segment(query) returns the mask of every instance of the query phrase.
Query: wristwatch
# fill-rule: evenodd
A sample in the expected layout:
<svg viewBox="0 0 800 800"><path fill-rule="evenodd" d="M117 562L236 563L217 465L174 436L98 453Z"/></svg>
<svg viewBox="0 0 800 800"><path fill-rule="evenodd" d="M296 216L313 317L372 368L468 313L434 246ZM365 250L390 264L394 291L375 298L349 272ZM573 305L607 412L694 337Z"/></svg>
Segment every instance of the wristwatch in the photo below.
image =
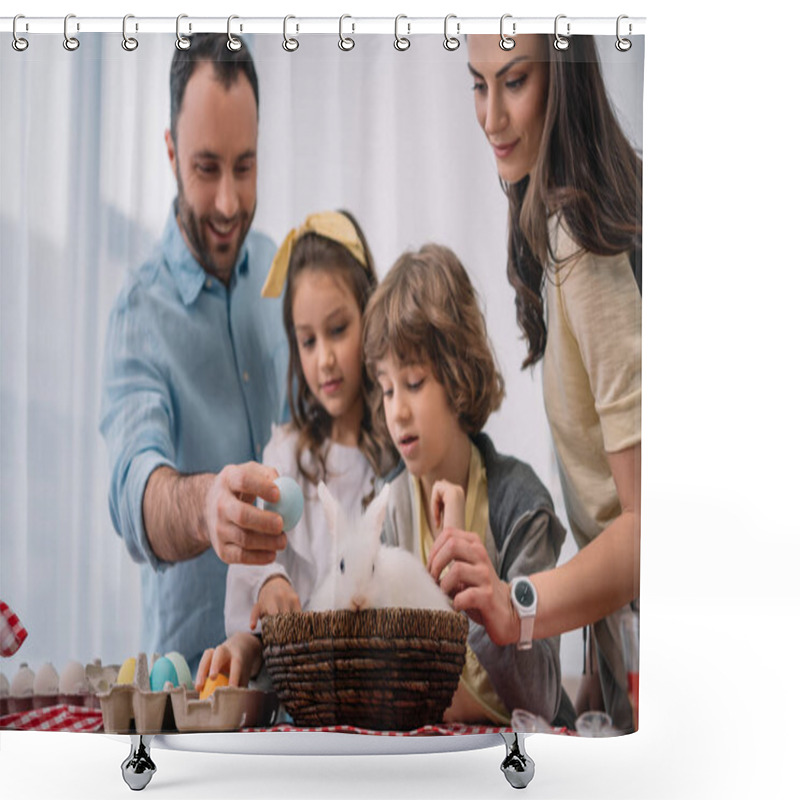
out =
<svg viewBox="0 0 800 800"><path fill-rule="evenodd" d="M513 578L511 585L511 602L520 620L520 637L517 646L519 650L531 649L533 636L535 618L538 602L538 596L534 584L525 576Z"/></svg>

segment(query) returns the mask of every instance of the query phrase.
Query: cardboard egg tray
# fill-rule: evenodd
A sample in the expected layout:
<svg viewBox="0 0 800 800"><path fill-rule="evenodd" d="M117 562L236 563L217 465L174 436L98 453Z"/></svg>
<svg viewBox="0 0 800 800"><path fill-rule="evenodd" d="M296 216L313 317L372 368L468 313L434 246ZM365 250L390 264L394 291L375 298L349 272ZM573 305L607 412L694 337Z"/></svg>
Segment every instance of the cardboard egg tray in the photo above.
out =
<svg viewBox="0 0 800 800"><path fill-rule="evenodd" d="M155 692L138 688L131 684L114 684L108 692L99 695L105 733L125 734L133 732L139 734L156 734L164 732L200 732L231 731L246 727L264 727L273 724L277 714L278 702L275 696L256 689L228 686L217 688L210 697L200 700L198 692L182 686Z"/></svg>
<svg viewBox="0 0 800 800"><path fill-rule="evenodd" d="M232 686L220 686L208 698L200 700L198 691L183 686L174 687L170 684L162 691L150 691L146 658L140 653L133 684L114 684L107 690L99 694L105 732L120 734L156 734L164 732L199 732L230 731L245 727L261 727L273 724L277 715L278 703L276 695L258 690Z"/></svg>

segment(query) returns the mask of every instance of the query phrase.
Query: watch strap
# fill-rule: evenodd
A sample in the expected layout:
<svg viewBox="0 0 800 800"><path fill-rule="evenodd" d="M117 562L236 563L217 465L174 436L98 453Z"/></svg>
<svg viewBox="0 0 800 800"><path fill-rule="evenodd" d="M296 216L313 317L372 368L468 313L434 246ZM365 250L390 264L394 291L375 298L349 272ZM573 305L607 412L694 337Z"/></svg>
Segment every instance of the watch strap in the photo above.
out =
<svg viewBox="0 0 800 800"><path fill-rule="evenodd" d="M521 650L526 650L531 648L534 628L535 616L527 616L525 617L520 617L520 636L517 648Z"/></svg>

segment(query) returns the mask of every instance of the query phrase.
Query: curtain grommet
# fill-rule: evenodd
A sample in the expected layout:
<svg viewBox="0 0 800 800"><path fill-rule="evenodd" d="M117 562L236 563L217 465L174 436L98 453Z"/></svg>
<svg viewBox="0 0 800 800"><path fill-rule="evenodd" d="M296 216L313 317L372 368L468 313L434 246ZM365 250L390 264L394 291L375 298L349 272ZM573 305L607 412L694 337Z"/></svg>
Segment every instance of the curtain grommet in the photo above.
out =
<svg viewBox="0 0 800 800"><path fill-rule="evenodd" d="M512 14L503 14L500 20L500 36L499 47L505 51L510 51L515 47L516 41L512 38L516 33L516 23L512 21L512 36L507 36L504 31L504 24L506 19L512 19Z"/></svg>
<svg viewBox="0 0 800 800"><path fill-rule="evenodd" d="M226 45L229 51L234 52L238 52L242 47L242 41L232 34L231 27L232 21L240 18L236 15L232 15L228 17L227 28L227 32L228 40Z"/></svg>
<svg viewBox="0 0 800 800"><path fill-rule="evenodd" d="M25 15L19 14L13 18L12 31L13 38L12 41L12 46L15 51L19 52L23 52L29 47L29 41L18 34L17 27L18 20L25 19Z"/></svg>
<svg viewBox="0 0 800 800"><path fill-rule="evenodd" d="M188 50L191 44L191 40L189 38L182 35L180 29L180 24L182 19L188 18L188 14L179 14L176 19L176 40L175 45L177 49L183 51ZM191 30L191 24L190 26L190 32Z"/></svg>
<svg viewBox="0 0 800 800"><path fill-rule="evenodd" d="M395 36L394 46L396 50L403 52L409 49L411 45L410 39L406 37L401 37L399 34L399 23L402 18L407 20L407 16L402 14L397 16L396 15L394 32ZM410 23L407 22L407 34L410 34Z"/></svg>
<svg viewBox="0 0 800 800"><path fill-rule="evenodd" d="M288 24L290 20L296 19L296 17L292 15L288 15L284 17L283 26L283 38L282 47L287 52L295 52L299 47L299 39L288 36ZM299 25L296 25L296 32L299 31Z"/></svg>
<svg viewBox="0 0 800 800"><path fill-rule="evenodd" d="M456 14L449 14L445 16L444 25L444 38L443 45L445 49L451 52L457 50L460 46L460 40L455 37L449 35L448 28L450 19L457 19ZM456 25L456 35L460 34L460 24L457 20Z"/></svg>
<svg viewBox="0 0 800 800"><path fill-rule="evenodd" d="M562 36L559 32L558 28L559 24L559 20L568 18L565 14L560 14L555 17L554 28L554 33L555 37L554 42L554 48L558 51L564 51L568 49L570 45L569 37L570 33L570 23L567 21L567 36Z"/></svg>
<svg viewBox="0 0 800 800"><path fill-rule="evenodd" d="M343 26L344 20L353 18L348 14L343 14L339 20L339 40L338 45L341 50L347 52L351 51L355 46L355 42L353 38L343 36ZM351 32L355 33L355 25L353 22Z"/></svg>
<svg viewBox="0 0 800 800"><path fill-rule="evenodd" d="M64 36L63 47L70 52L77 50L80 45L80 41L75 37L69 35L68 26L70 18L71 19L77 18L75 14L67 14L64 19ZM76 23L76 30L80 30L79 23Z"/></svg>
<svg viewBox="0 0 800 800"><path fill-rule="evenodd" d="M632 43L630 39L622 37L620 31L620 24L623 19L630 19L625 15L621 15L617 18L616 27L616 39L615 46L618 51L622 52L626 52L630 50L632 46ZM632 32L632 26L630 22L628 24L628 35L630 36Z"/></svg>
<svg viewBox="0 0 800 800"><path fill-rule="evenodd" d="M131 14L127 14L123 17L122 28L122 40L121 44L122 48L128 52L132 52L138 48L139 43L137 39L127 35L127 21L135 16ZM138 24L136 24L136 29L138 32Z"/></svg>

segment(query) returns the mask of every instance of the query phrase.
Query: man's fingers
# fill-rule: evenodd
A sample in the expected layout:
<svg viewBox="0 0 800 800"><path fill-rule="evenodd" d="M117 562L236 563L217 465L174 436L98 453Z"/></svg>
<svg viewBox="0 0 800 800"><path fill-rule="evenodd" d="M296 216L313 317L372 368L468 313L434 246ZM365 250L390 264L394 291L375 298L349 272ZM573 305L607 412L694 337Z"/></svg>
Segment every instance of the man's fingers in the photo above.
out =
<svg viewBox="0 0 800 800"><path fill-rule="evenodd" d="M231 465L224 468L220 474L220 478L230 491L242 495L257 496L269 502L275 502L279 499L280 493L274 482L278 475L276 469L254 462L249 462L245 464Z"/></svg>
<svg viewBox="0 0 800 800"><path fill-rule="evenodd" d="M228 495L219 511L221 519L243 530L256 533L278 535L283 531L283 520L281 516L273 511L259 508L232 495Z"/></svg>
<svg viewBox="0 0 800 800"><path fill-rule="evenodd" d="M227 564L239 564L259 566L269 565L275 562L277 553L273 550L247 550L238 545L232 544L227 544L223 546L218 554L221 560ZM286 546L284 542L280 549Z"/></svg>
<svg viewBox="0 0 800 800"><path fill-rule="evenodd" d="M229 564L239 563L253 565L266 565L274 562L277 552L286 548L288 541L285 533L275 534L256 533L240 529L231 523L218 527L215 548L221 560Z"/></svg>

